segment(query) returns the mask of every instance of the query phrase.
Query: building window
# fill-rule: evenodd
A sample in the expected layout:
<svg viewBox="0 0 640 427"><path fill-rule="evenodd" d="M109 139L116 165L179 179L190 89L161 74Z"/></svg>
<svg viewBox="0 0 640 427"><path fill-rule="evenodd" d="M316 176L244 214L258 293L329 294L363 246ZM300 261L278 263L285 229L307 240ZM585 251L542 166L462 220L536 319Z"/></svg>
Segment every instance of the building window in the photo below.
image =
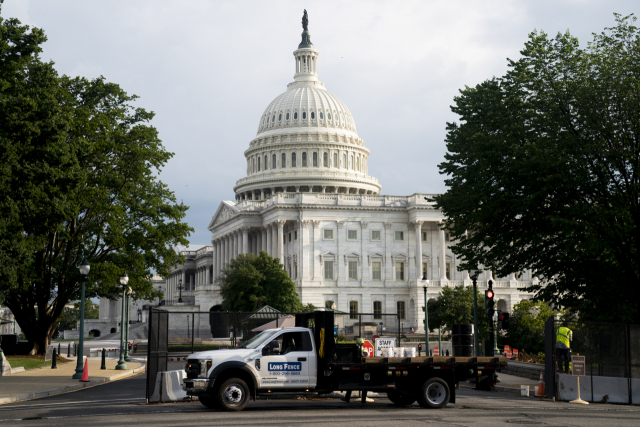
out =
<svg viewBox="0 0 640 427"><path fill-rule="evenodd" d="M402 231L395 231L395 240L398 241L404 241L404 232Z"/></svg>
<svg viewBox="0 0 640 427"><path fill-rule="evenodd" d="M406 319L405 301L397 301L396 305L397 307L397 313L400 319L402 320Z"/></svg>
<svg viewBox="0 0 640 427"><path fill-rule="evenodd" d="M444 234L444 238L445 242L449 242L450 240L450 236L448 232L445 232Z"/></svg>
<svg viewBox="0 0 640 427"><path fill-rule="evenodd" d="M258 171L261 171L261 159L262 158L258 157Z"/></svg>
<svg viewBox="0 0 640 427"><path fill-rule="evenodd" d="M329 121L330 119L331 121L331 115L330 111L327 115Z"/></svg>
<svg viewBox="0 0 640 427"><path fill-rule="evenodd" d="M358 302L356 301L350 301L349 304L349 318L352 319L358 319Z"/></svg>
<svg viewBox="0 0 640 427"><path fill-rule="evenodd" d="M318 155L315 151L313 154L313 167L317 167L318 165Z"/></svg>
<svg viewBox="0 0 640 427"><path fill-rule="evenodd" d="M422 276L420 277L427 277L428 279L428 263L423 262L422 265Z"/></svg>
<svg viewBox="0 0 640 427"><path fill-rule="evenodd" d="M349 261L348 264L348 276L349 280L358 280L357 275L357 261Z"/></svg>
<svg viewBox="0 0 640 427"><path fill-rule="evenodd" d="M374 319L382 319L382 302L380 301L374 301L373 303L373 307Z"/></svg>
<svg viewBox="0 0 640 427"><path fill-rule="evenodd" d="M349 159L349 169L353 170L354 163L353 160L353 155L351 155Z"/></svg>
<svg viewBox="0 0 640 427"><path fill-rule="evenodd" d="M348 230L348 240L357 240L357 230Z"/></svg>
<svg viewBox="0 0 640 427"><path fill-rule="evenodd" d="M323 117L324 119L323 112L319 112L319 117L322 121Z"/></svg>
<svg viewBox="0 0 640 427"><path fill-rule="evenodd" d="M282 119L282 112L281 114L280 112L278 121L281 121Z"/></svg>
<svg viewBox="0 0 640 427"><path fill-rule="evenodd" d="M266 171L268 168L268 157L266 154L264 157L264 167Z"/></svg>
<svg viewBox="0 0 640 427"><path fill-rule="evenodd" d="M381 262L373 262L372 265L372 280L376 281L380 281L381 279Z"/></svg>
<svg viewBox="0 0 640 427"><path fill-rule="evenodd" d="M347 167L346 160L346 154L343 154L342 163L342 168L346 168Z"/></svg>
<svg viewBox="0 0 640 427"><path fill-rule="evenodd" d="M296 112L294 112L294 120L297 120L298 116L298 113Z"/></svg>
<svg viewBox="0 0 640 427"><path fill-rule="evenodd" d="M306 119L306 112L303 112L302 115L302 119Z"/></svg>
<svg viewBox="0 0 640 427"><path fill-rule="evenodd" d="M445 269L446 278L449 280L451 280L451 263L447 262L446 265L446 271Z"/></svg>
<svg viewBox="0 0 640 427"><path fill-rule="evenodd" d="M326 301L325 302L325 308L327 308L332 309L332 308L334 305L334 301L328 300Z"/></svg>
<svg viewBox="0 0 640 427"><path fill-rule="evenodd" d="M396 262L396 281L404 281L404 262Z"/></svg>
<svg viewBox="0 0 640 427"><path fill-rule="evenodd" d="M297 240L297 231L298 230L294 231L294 240Z"/></svg>
<svg viewBox="0 0 640 427"><path fill-rule="evenodd" d="M372 230L371 235L371 240L377 241L381 240L381 232L378 230Z"/></svg>
<svg viewBox="0 0 640 427"><path fill-rule="evenodd" d="M291 166L294 167L296 167L296 154L294 151L291 156L292 162Z"/></svg>
<svg viewBox="0 0 640 427"><path fill-rule="evenodd" d="M324 264L324 279L327 280L333 280L333 261L325 261Z"/></svg>
<svg viewBox="0 0 640 427"><path fill-rule="evenodd" d="M294 279L297 279L297 264L294 264L293 269L294 267Z"/></svg>
<svg viewBox="0 0 640 427"><path fill-rule="evenodd" d="M282 153L282 161L281 166L282 168L286 168L286 154L284 153Z"/></svg>
<svg viewBox="0 0 640 427"><path fill-rule="evenodd" d="M338 157L337 153L334 153L333 158L333 167L338 167Z"/></svg>
<svg viewBox="0 0 640 427"><path fill-rule="evenodd" d="M328 153L325 152L323 155L323 165L324 167L328 167Z"/></svg>
<svg viewBox="0 0 640 427"><path fill-rule="evenodd" d="M312 111L310 114L311 114L311 119L315 119L315 112Z"/></svg>
<svg viewBox="0 0 640 427"><path fill-rule="evenodd" d="M333 238L333 230L329 229L325 229L324 232L324 239L327 240L332 240Z"/></svg>
<svg viewBox="0 0 640 427"><path fill-rule="evenodd" d="M292 240L292 234L290 231L288 234L288 241L291 242Z"/></svg>
<svg viewBox="0 0 640 427"><path fill-rule="evenodd" d="M307 167L307 154L308 153L304 152L302 154L302 167Z"/></svg>
<svg viewBox="0 0 640 427"><path fill-rule="evenodd" d="M427 232L423 231L421 233L421 240L426 242L427 240Z"/></svg>
<svg viewBox="0 0 640 427"><path fill-rule="evenodd" d="M275 116L276 118L275 113L272 117L272 123L275 122Z"/></svg>
<svg viewBox="0 0 640 427"><path fill-rule="evenodd" d="M276 169L276 154L273 154L272 159L272 169Z"/></svg>

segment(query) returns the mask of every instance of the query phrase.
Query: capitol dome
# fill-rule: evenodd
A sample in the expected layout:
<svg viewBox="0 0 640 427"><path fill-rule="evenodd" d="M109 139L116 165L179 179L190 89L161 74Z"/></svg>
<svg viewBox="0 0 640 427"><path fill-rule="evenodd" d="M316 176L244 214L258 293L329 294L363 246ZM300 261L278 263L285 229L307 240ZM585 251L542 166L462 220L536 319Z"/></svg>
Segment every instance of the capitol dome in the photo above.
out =
<svg viewBox="0 0 640 427"><path fill-rule="evenodd" d="M305 28L302 34L302 42L293 53L295 61L294 81L287 85L287 90L278 96L269 104L260 118L257 134L245 152L247 163L247 176L237 181L235 188L236 200L262 200L280 192L298 192L360 194L379 194L381 188L377 179L368 175L367 161L370 151L364 146L364 142L358 135L352 114L340 99L326 90L325 85L318 80L317 63L319 53L311 44L309 31Z"/></svg>

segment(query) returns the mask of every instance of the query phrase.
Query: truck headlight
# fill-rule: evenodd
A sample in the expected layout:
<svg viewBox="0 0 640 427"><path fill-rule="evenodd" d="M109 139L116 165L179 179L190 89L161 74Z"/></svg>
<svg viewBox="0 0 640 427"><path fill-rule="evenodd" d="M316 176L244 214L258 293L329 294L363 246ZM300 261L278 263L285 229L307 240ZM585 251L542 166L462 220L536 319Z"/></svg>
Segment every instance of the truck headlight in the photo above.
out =
<svg viewBox="0 0 640 427"><path fill-rule="evenodd" d="M206 377L208 372L212 365L212 361L210 360L203 360L201 363L201 371L200 376L202 377Z"/></svg>

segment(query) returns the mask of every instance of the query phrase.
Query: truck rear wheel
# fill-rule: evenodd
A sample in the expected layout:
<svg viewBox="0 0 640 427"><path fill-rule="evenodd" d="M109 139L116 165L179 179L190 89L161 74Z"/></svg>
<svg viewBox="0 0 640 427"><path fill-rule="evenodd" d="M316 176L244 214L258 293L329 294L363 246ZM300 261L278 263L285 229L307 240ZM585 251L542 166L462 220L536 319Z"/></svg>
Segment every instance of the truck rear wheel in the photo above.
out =
<svg viewBox="0 0 640 427"><path fill-rule="evenodd" d="M450 397L450 390L448 384L442 378L431 378L425 382L418 397L418 402L421 407L428 408L437 409L445 407L449 403Z"/></svg>
<svg viewBox="0 0 640 427"><path fill-rule="evenodd" d="M236 378L230 378L223 383L217 390L215 395L217 403L223 409L227 411L241 411L247 404L249 400L249 389L246 383L242 379Z"/></svg>
<svg viewBox="0 0 640 427"><path fill-rule="evenodd" d="M412 404L416 401L416 397L405 393L401 393L397 391L388 391L387 394L389 400L396 405L401 406L408 406Z"/></svg>
<svg viewBox="0 0 640 427"><path fill-rule="evenodd" d="M219 405L217 404L217 400L212 396L205 396L199 395L198 398L201 404L210 409L218 409Z"/></svg>

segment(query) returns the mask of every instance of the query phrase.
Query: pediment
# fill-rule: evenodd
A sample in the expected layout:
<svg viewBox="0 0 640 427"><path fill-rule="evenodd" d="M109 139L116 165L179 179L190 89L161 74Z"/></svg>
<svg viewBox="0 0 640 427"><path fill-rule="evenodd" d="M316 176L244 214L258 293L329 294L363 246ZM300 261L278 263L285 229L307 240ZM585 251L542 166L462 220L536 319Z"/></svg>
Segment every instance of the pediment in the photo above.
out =
<svg viewBox="0 0 640 427"><path fill-rule="evenodd" d="M212 219L208 227L210 231L217 226L238 215L239 211L232 203L234 202L224 201L220 205L218 209Z"/></svg>
<svg viewBox="0 0 640 427"><path fill-rule="evenodd" d="M378 253L368 254L368 265L371 266L372 260L381 260L383 266L385 263L385 256L382 254Z"/></svg>

